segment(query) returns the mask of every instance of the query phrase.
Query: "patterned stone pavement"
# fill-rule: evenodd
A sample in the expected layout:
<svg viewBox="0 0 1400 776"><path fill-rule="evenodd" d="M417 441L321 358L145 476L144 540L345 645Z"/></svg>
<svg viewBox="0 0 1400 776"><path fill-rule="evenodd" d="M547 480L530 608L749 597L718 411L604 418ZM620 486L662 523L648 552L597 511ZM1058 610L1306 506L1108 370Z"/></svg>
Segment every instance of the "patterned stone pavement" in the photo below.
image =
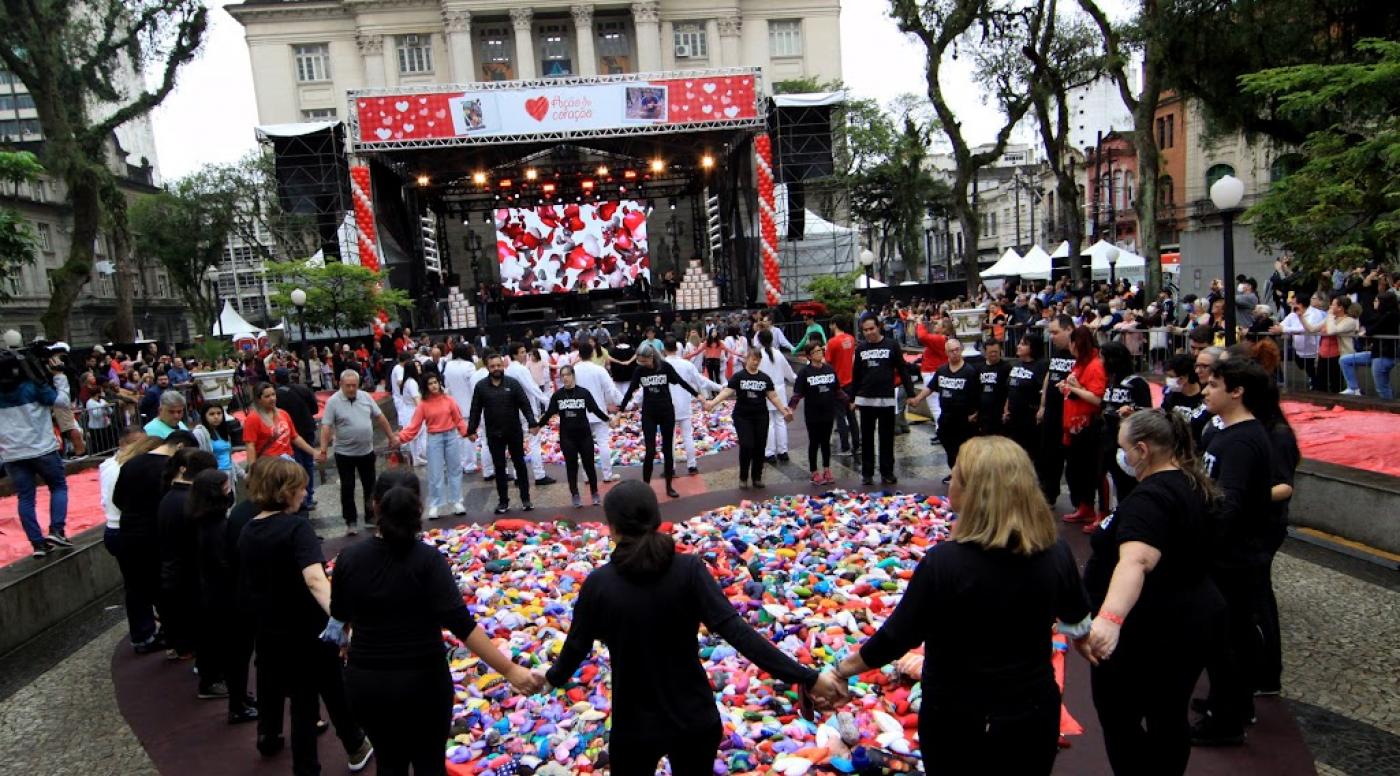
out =
<svg viewBox="0 0 1400 776"><path fill-rule="evenodd" d="M1274 579L1284 629L1285 695L1323 776L1400 776L1400 575L1290 539L1275 564ZM110 673L111 651L126 635L115 596L54 630L39 641L0 659L0 760L7 772L39 775L93 773L130 775L155 773L152 764L117 710ZM930 444L927 426L914 425L912 433L896 440L897 474L901 479L936 482L948 473L941 448ZM700 458L700 475L679 477L675 484L683 496L734 489L737 485L734 451ZM572 510L561 467L547 467L560 483L534 489L535 517L602 519L599 509ZM778 466L764 476L769 485L799 485L808 478L800 419L792 428L792 462ZM343 534L337 484L331 481L318 494L319 506L312 520L327 540ZM464 490L470 515L485 514L495 503L495 488L474 475L466 480ZM832 459L839 487L855 488L860 480L847 455ZM623 478L641 477L638 467L619 467ZM660 494L662 485L658 475L653 484Z"/></svg>

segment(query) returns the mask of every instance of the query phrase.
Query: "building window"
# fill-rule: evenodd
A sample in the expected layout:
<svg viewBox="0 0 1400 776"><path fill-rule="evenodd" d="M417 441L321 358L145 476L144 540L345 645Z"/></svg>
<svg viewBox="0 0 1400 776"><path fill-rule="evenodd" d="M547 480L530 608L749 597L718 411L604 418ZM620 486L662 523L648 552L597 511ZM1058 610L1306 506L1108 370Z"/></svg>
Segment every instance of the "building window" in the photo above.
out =
<svg viewBox="0 0 1400 776"><path fill-rule="evenodd" d="M337 112L335 108L323 108L319 109L308 109L302 110L302 116L305 121L314 121L333 120L337 118Z"/></svg>
<svg viewBox="0 0 1400 776"><path fill-rule="evenodd" d="M572 64L569 39L566 26L561 25L545 25L538 28L541 57L541 72L544 77L562 77L572 75Z"/></svg>
<svg viewBox="0 0 1400 776"><path fill-rule="evenodd" d="M1303 156L1293 153L1281 155L1270 165L1270 184L1277 183L1295 172L1304 165Z"/></svg>
<svg viewBox="0 0 1400 776"><path fill-rule="evenodd" d="M510 30L504 27L482 27L480 34L482 81L500 81L514 79L513 60L513 53Z"/></svg>
<svg viewBox="0 0 1400 776"><path fill-rule="evenodd" d="M1174 115L1166 115L1156 119L1156 126L1157 144L1159 148L1163 150L1172 148L1174 145Z"/></svg>
<svg viewBox="0 0 1400 776"><path fill-rule="evenodd" d="M770 57L802 57L801 20L774 20L769 22Z"/></svg>
<svg viewBox="0 0 1400 776"><path fill-rule="evenodd" d="M41 134L41 126L38 118L0 120L0 139L18 139L30 136L37 136Z"/></svg>
<svg viewBox="0 0 1400 776"><path fill-rule="evenodd" d="M1208 194L1210 188L1214 183L1227 175L1234 176L1235 172L1233 166L1226 164L1216 164L1209 167L1206 173L1206 189Z"/></svg>
<svg viewBox="0 0 1400 776"><path fill-rule="evenodd" d="M597 47L600 58L600 74L611 75L625 73L631 70L630 44L625 22L617 21L603 21L598 24Z"/></svg>
<svg viewBox="0 0 1400 776"><path fill-rule="evenodd" d="M171 297L168 278L163 273L157 273L155 277L156 295L159 298L166 298Z"/></svg>
<svg viewBox="0 0 1400 776"><path fill-rule="evenodd" d="M40 249L45 252L53 252L52 234L51 225L44 223L38 223L36 226Z"/></svg>
<svg viewBox="0 0 1400 776"><path fill-rule="evenodd" d="M305 44L294 46L297 80L301 82L308 82L325 81L330 79L329 48L327 43Z"/></svg>
<svg viewBox="0 0 1400 776"><path fill-rule="evenodd" d="M432 36L427 34L410 34L397 37L397 49L400 75L408 75L428 73L433 72L432 51Z"/></svg>
<svg viewBox="0 0 1400 776"><path fill-rule="evenodd" d="M35 109L35 104L32 95L25 93L0 95L0 111L4 111L9 112L17 110L26 110Z"/></svg>
<svg viewBox="0 0 1400 776"><path fill-rule="evenodd" d="M1174 202L1174 184L1173 179L1169 176L1162 176L1158 185L1159 203L1166 206L1171 206Z"/></svg>
<svg viewBox="0 0 1400 776"><path fill-rule="evenodd" d="M674 37L675 55L677 59L703 59L708 57L707 38L704 26L698 23L691 22L689 23L679 23L674 26Z"/></svg>

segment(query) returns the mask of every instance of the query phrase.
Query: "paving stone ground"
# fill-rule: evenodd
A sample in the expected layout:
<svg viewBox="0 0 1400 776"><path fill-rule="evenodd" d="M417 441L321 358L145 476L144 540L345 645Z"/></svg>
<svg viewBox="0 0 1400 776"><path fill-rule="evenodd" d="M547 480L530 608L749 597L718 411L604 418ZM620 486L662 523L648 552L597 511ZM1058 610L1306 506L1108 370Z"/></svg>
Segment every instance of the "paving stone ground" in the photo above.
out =
<svg viewBox="0 0 1400 776"><path fill-rule="evenodd" d="M1400 776L1400 576L1290 540L1274 565L1274 582L1284 629L1285 695L1314 756L1320 776ZM140 776L157 772L117 710L110 673L111 653L126 631L118 612L100 610L85 622L60 627L41 644L0 659L0 759L6 773L46 776L50 774L112 774ZM939 481L947 472L942 449L930 444L928 428L915 425L913 433L897 438L897 474L902 480ZM676 479L683 495L732 489L738 484L732 452L700 459L701 475ZM319 494L313 522L325 539L343 534L336 483L330 482ZM806 481L805 444L798 421L793 430L792 463L778 465L764 477L770 484ZM483 513L495 504L495 487L469 476L464 493L470 514ZM537 489L533 499L539 511L572 513L564 483ZM856 487L860 475L839 455L832 462L841 487ZM638 468L619 468L625 478L640 477ZM562 479L562 471L549 466L552 475Z"/></svg>

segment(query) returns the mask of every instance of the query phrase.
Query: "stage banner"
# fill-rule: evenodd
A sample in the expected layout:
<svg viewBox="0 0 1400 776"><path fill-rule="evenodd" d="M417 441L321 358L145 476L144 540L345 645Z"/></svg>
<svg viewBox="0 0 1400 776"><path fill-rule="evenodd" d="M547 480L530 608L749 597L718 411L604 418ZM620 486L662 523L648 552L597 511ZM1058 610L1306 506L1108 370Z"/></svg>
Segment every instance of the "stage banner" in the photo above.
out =
<svg viewBox="0 0 1400 776"><path fill-rule="evenodd" d="M675 78L607 81L595 83L561 80L557 85L550 82L522 82L518 88L502 88L500 83L462 90L413 93L350 93L358 120L357 145L391 147L409 142L458 139L466 142L535 135L594 135L611 131L659 129L675 131L690 125L721 127L728 123L753 125L759 117L756 77L752 71L719 71L713 75L694 74Z"/></svg>

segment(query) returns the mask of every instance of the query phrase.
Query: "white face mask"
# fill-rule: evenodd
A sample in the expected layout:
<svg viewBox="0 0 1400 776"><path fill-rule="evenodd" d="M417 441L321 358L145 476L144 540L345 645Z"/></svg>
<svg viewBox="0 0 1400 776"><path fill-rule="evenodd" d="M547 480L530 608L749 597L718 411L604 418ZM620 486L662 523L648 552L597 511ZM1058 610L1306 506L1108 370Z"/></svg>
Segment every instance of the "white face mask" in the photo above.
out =
<svg viewBox="0 0 1400 776"><path fill-rule="evenodd" d="M1126 452L1122 448L1118 448L1116 455L1116 461L1119 468L1131 477L1136 479L1138 475L1134 467L1127 460Z"/></svg>

